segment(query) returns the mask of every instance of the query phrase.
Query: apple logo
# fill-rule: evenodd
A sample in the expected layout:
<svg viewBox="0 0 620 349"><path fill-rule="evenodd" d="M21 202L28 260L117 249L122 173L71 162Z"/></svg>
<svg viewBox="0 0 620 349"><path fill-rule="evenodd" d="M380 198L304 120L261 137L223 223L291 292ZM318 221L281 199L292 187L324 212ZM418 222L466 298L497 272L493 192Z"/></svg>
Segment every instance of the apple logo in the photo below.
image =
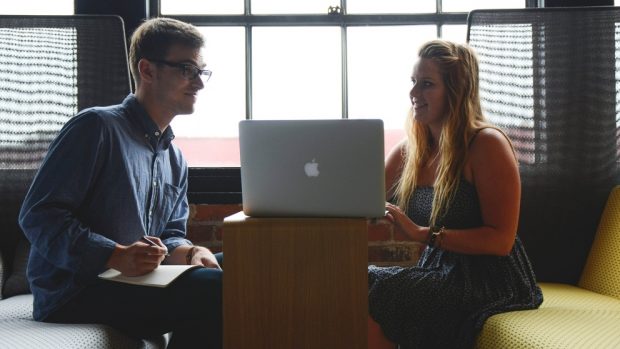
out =
<svg viewBox="0 0 620 349"><path fill-rule="evenodd" d="M317 163L315 159L313 159L312 162L309 162L304 165L304 169L305 173L308 177L318 177L320 172L319 172L318 168L319 164Z"/></svg>

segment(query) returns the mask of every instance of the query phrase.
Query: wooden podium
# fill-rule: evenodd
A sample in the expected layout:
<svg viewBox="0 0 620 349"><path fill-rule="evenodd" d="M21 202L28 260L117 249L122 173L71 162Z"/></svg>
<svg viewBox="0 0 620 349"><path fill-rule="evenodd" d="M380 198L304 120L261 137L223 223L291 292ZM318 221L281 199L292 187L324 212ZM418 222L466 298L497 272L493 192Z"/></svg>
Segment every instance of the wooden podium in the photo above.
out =
<svg viewBox="0 0 620 349"><path fill-rule="evenodd" d="M224 349L328 348L367 348L368 286L367 275L367 223L365 219L313 218L254 218L238 213L225 219L223 225L224 267L225 271L223 289Z"/></svg>

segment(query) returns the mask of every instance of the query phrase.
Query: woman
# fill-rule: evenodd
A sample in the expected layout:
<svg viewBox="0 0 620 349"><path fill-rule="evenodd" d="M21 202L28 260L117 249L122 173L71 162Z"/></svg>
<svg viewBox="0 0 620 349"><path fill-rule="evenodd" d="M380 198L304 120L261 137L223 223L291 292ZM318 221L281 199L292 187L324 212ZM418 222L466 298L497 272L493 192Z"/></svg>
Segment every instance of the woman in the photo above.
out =
<svg viewBox="0 0 620 349"><path fill-rule="evenodd" d="M537 308L542 301L542 295L522 245L516 234L520 201L520 183L518 166L511 143L504 133L486 123L481 111L478 88L478 64L473 51L466 46L438 40L422 45L412 76L413 87L410 92L412 107L406 126L409 137L391 152L386 161L386 188L393 203L386 203L387 216L394 224L394 229L411 239L428 245L414 268L369 266L369 348L394 348L396 342L403 348L465 348L473 346L478 331L489 316L506 311Z"/></svg>

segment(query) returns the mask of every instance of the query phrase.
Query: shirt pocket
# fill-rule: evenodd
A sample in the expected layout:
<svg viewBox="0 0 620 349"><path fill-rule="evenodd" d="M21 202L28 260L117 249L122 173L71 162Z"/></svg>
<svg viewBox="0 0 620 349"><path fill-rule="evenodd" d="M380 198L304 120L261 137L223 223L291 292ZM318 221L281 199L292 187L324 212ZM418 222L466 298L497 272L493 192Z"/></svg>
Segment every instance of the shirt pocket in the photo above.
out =
<svg viewBox="0 0 620 349"><path fill-rule="evenodd" d="M155 211L152 217L151 232L153 232L158 236L163 232L169 220L173 219L173 215L174 211L177 206L182 192L182 188L164 182L161 187L156 196L157 200L154 210Z"/></svg>

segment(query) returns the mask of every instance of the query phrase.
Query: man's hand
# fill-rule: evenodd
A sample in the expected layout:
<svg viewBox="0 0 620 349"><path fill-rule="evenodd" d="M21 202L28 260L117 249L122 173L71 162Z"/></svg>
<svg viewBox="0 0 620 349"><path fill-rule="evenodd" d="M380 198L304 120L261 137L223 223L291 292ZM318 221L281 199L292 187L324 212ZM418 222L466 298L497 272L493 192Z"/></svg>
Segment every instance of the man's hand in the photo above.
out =
<svg viewBox="0 0 620 349"><path fill-rule="evenodd" d="M206 248L201 246L193 246L193 253L190 264L195 265L200 265L204 266L208 268L221 269L220 265L218 263L216 258L212 252Z"/></svg>
<svg viewBox="0 0 620 349"><path fill-rule="evenodd" d="M144 242L138 241L128 246L117 244L112 254L107 263L107 267L115 269L119 271L124 275L129 276L138 276L143 275L152 271L159 266L164 259L167 251L165 247L148 245Z"/></svg>

